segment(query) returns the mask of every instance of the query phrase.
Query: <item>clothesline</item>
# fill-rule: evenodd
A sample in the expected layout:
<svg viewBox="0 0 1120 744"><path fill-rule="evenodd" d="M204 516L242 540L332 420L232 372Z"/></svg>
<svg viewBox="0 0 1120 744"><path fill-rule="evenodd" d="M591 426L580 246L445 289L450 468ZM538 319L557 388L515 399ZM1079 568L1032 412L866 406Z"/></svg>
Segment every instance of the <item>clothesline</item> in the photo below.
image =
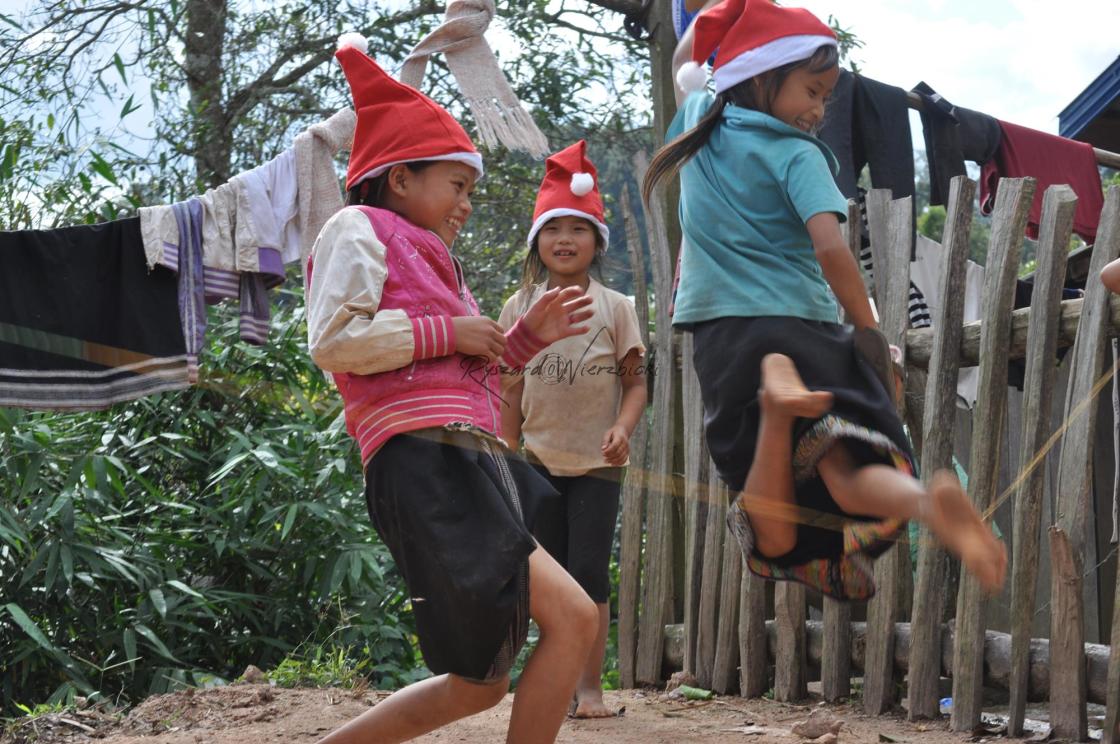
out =
<svg viewBox="0 0 1120 744"><path fill-rule="evenodd" d="M1107 167L1115 169L1120 169L1120 154L1094 147L1093 151L1098 163ZM921 97L916 92L907 92L907 98L909 107L916 110L921 110L923 105Z"/></svg>

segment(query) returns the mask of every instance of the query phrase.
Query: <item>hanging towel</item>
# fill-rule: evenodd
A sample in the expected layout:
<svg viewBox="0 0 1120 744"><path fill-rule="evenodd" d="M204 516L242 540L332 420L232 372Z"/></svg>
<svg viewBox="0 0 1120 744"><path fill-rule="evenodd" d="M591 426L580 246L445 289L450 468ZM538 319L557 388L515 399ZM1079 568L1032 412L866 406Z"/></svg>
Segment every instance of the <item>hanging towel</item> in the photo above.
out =
<svg viewBox="0 0 1120 744"><path fill-rule="evenodd" d="M238 272L260 272L257 252L258 248L269 248L279 251L285 263L293 263L299 260L300 252L298 193L295 152L290 148L264 164L232 178L237 190L237 213L235 237Z"/></svg>
<svg viewBox="0 0 1120 744"><path fill-rule="evenodd" d="M350 148L356 124L356 116L352 109L347 108L341 110L323 122L313 125L296 137L293 147L296 159L296 177L298 185L298 205L300 233L300 265L306 277L307 260L315 240L326 221L343 206L339 176L335 168L335 157L339 150Z"/></svg>
<svg viewBox="0 0 1120 744"><path fill-rule="evenodd" d="M1000 178L1034 177L1038 182L1028 220L1026 235L1037 240L1043 195L1049 186L1057 184L1069 185L1078 197L1073 230L1089 244L1094 243L1103 203L1103 190L1095 154L1091 145L1005 122L999 121L1002 132L1002 139L994 157L982 169L980 181L980 205L982 214L990 214L994 208L997 185Z"/></svg>
<svg viewBox="0 0 1120 744"><path fill-rule="evenodd" d="M149 271L139 216L113 222L39 231L0 232L0 351L0 405L50 410L92 410L163 391L189 387L188 362L178 309L175 274L158 265Z"/></svg>
<svg viewBox="0 0 1120 744"><path fill-rule="evenodd" d="M172 205L179 232L178 299L182 330L190 367L190 381L195 384L198 380L198 359L204 344L207 321L202 242L204 212L200 199L195 198Z"/></svg>
<svg viewBox="0 0 1120 744"><path fill-rule="evenodd" d="M151 269L158 265L173 269L178 266L178 228L171 206L157 206L155 207L141 207L138 211L142 238L147 265Z"/></svg>
<svg viewBox="0 0 1120 744"><path fill-rule="evenodd" d="M443 51L448 66L471 110L479 131L479 136L485 147L492 148L499 144L511 150L525 151L535 158L542 158L551 151L547 140L511 89L493 53L483 35L496 11L494 0L449 0L443 24L418 43L405 61L400 74L400 82L418 89L423 81L429 55Z"/></svg>
<svg viewBox="0 0 1120 744"><path fill-rule="evenodd" d="M1001 140L1001 131L997 120L987 115L961 107L954 106L923 81L912 89L923 101L920 112L930 177L930 205L944 205L948 199L950 182L953 177L966 174L964 160L971 160L981 166L993 157Z"/></svg>

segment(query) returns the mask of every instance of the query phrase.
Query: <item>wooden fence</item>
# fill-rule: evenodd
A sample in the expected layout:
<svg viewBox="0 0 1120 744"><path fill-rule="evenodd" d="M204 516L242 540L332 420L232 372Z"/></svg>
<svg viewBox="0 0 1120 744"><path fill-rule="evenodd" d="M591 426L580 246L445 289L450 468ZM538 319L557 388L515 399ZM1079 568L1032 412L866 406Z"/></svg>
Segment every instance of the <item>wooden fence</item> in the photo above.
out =
<svg viewBox="0 0 1120 744"><path fill-rule="evenodd" d="M1076 195L1067 187L1053 187L1044 194L1033 296L1029 309L1012 310L1024 230L1035 189L1034 179L1003 179L998 190L986 268L982 320L963 324L964 284L976 183L960 176L952 181L942 246L941 303L930 329L907 329L912 229L910 200L892 200L887 190L870 191L866 206L876 276L870 287L885 335L907 353L906 420L909 424L924 480L957 456L968 463L968 495L984 514L1009 513L1008 633L995 632L988 621L989 601L967 573L952 584L953 563L924 529L920 531L917 565L911 566L909 544L902 540L876 562L877 595L865 606L822 599L819 621L810 621L805 588L792 582L768 583L748 572L724 522L731 495L715 474L704 443L700 394L691 361L691 337L670 332L668 310L672 279L668 245L651 240L656 316L655 350L656 380L648 438L643 426L632 444L632 465L623 493L619 604L619 675L624 686L658 685L666 678L666 624L683 622L681 663L703 688L755 698L770 690L780 702L804 699L812 670L818 670L824 699L832 701L851 696L851 677L863 676L862 703L868 714L883 714L904 700L911 720L939 716L940 677L952 676L952 729L967 732L979 725L984 683L1010 690L1010 734L1022 735L1027 700L1048 694L1053 732L1058 737L1085 740L1088 700L1107 704L1104 741L1120 744L1120 612L1114 611L1110 648L1086 643L1083 574L1093 576L1096 563L1092 508L1093 462L1100 393L1115 371L1105 360L1106 341L1120 325L1120 303L1099 283L1099 268L1120 255L1120 186L1108 191L1083 299L1061 301ZM961 450L956 391L960 367L979 366L979 387L967 452ZM1071 345L1064 405L1051 415L1058 385L1056 351ZM1025 359L1023 395L1008 395L1008 359ZM1050 606L1050 641L1032 637L1033 618L1041 604ZM633 217L626 215L631 257L640 263L642 251ZM657 214L645 215L651 236L665 235ZM847 225L859 225L858 210L852 203ZM1049 583L1039 582L1040 564L1048 565ZM866 613L866 623L853 623L853 616Z"/></svg>

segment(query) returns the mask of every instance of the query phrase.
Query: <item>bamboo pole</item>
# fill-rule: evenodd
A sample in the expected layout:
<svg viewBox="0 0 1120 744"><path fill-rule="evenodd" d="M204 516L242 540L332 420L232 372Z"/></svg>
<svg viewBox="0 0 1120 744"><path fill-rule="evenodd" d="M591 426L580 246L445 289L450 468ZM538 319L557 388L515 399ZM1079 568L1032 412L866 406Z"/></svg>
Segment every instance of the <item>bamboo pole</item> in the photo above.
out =
<svg viewBox="0 0 1120 744"><path fill-rule="evenodd" d="M921 468L923 482L927 485L936 470L952 467L954 429L959 358L956 352L962 330L964 293L954 290L964 284L969 248L969 236L976 183L959 175L951 180L939 286L942 303L933 327L934 335L933 359L927 380ZM909 719L939 718L940 628L945 596L940 590L944 581L946 553L933 539L928 529L922 526L920 536L916 587L912 617L913 635L912 660L908 684Z"/></svg>
<svg viewBox="0 0 1120 744"><path fill-rule="evenodd" d="M1038 258L1028 334L1028 349L1024 388L1022 432L1019 463L1026 467L1044 446L1051 432L1050 404L1057 370L1055 362L1062 286L1066 271L1068 244L1078 197L1068 186L1051 186L1044 196L1038 248ZM1022 736L1027 697L1031 632L1036 594L1043 490L1045 483L1045 468L1038 467L1029 471L1018 490L1014 506L1011 624L1012 646L1012 665L1010 689L1009 736Z"/></svg>
<svg viewBox="0 0 1120 744"><path fill-rule="evenodd" d="M1002 179L994 212L992 236L987 260L979 382L970 460L969 496L977 509L983 512L991 502L998 486L1001 430L1006 418L1008 340L1010 336L1010 319L1021 246L1036 183L1029 179ZM982 699L985 602L980 585L962 568L957 603L957 643L954 650L953 708L950 727L955 731L972 731L980 722Z"/></svg>
<svg viewBox="0 0 1120 744"><path fill-rule="evenodd" d="M621 493L621 512L618 605L618 647L620 682L622 688L633 688L636 684L637 627L641 569L641 552L644 510L647 489L649 422L644 413L631 438L631 464L627 472ZM644 345L649 349L649 306L642 246L635 218L630 207L629 190L624 185L622 207L627 245L633 274L637 312Z"/></svg>
<svg viewBox="0 0 1120 744"><path fill-rule="evenodd" d="M647 500L646 537L642 589L642 610L640 614L635 676L637 683L656 684L661 681L661 666L665 624L673 619L673 486L672 467L676 417L668 413L674 410L679 374L674 363L676 343L668 311L671 297L673 273L671 253L666 239L665 224L661 198L654 198L646 214L653 272L657 331L655 341L657 368L654 383L654 411L659 413L654 419L651 437L651 468ZM648 167L643 152L635 155L635 169L640 179Z"/></svg>

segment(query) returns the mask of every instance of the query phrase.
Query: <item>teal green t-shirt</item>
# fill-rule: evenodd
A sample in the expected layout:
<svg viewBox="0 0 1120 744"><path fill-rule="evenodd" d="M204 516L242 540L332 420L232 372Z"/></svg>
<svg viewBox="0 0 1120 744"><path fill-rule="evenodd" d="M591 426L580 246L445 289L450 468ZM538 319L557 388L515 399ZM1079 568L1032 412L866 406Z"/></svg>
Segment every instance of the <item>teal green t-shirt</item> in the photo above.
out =
<svg viewBox="0 0 1120 744"><path fill-rule="evenodd" d="M764 113L729 105L707 143L681 169L680 215L684 237L680 284L676 299L674 324L691 323L723 317L786 316L837 323L839 310L815 256L805 223L811 216L829 211L846 220L847 202L835 184L832 174L838 167L834 156L825 143ZM714 101L705 91L691 94L679 109L668 130L667 140L693 128Z"/></svg>

